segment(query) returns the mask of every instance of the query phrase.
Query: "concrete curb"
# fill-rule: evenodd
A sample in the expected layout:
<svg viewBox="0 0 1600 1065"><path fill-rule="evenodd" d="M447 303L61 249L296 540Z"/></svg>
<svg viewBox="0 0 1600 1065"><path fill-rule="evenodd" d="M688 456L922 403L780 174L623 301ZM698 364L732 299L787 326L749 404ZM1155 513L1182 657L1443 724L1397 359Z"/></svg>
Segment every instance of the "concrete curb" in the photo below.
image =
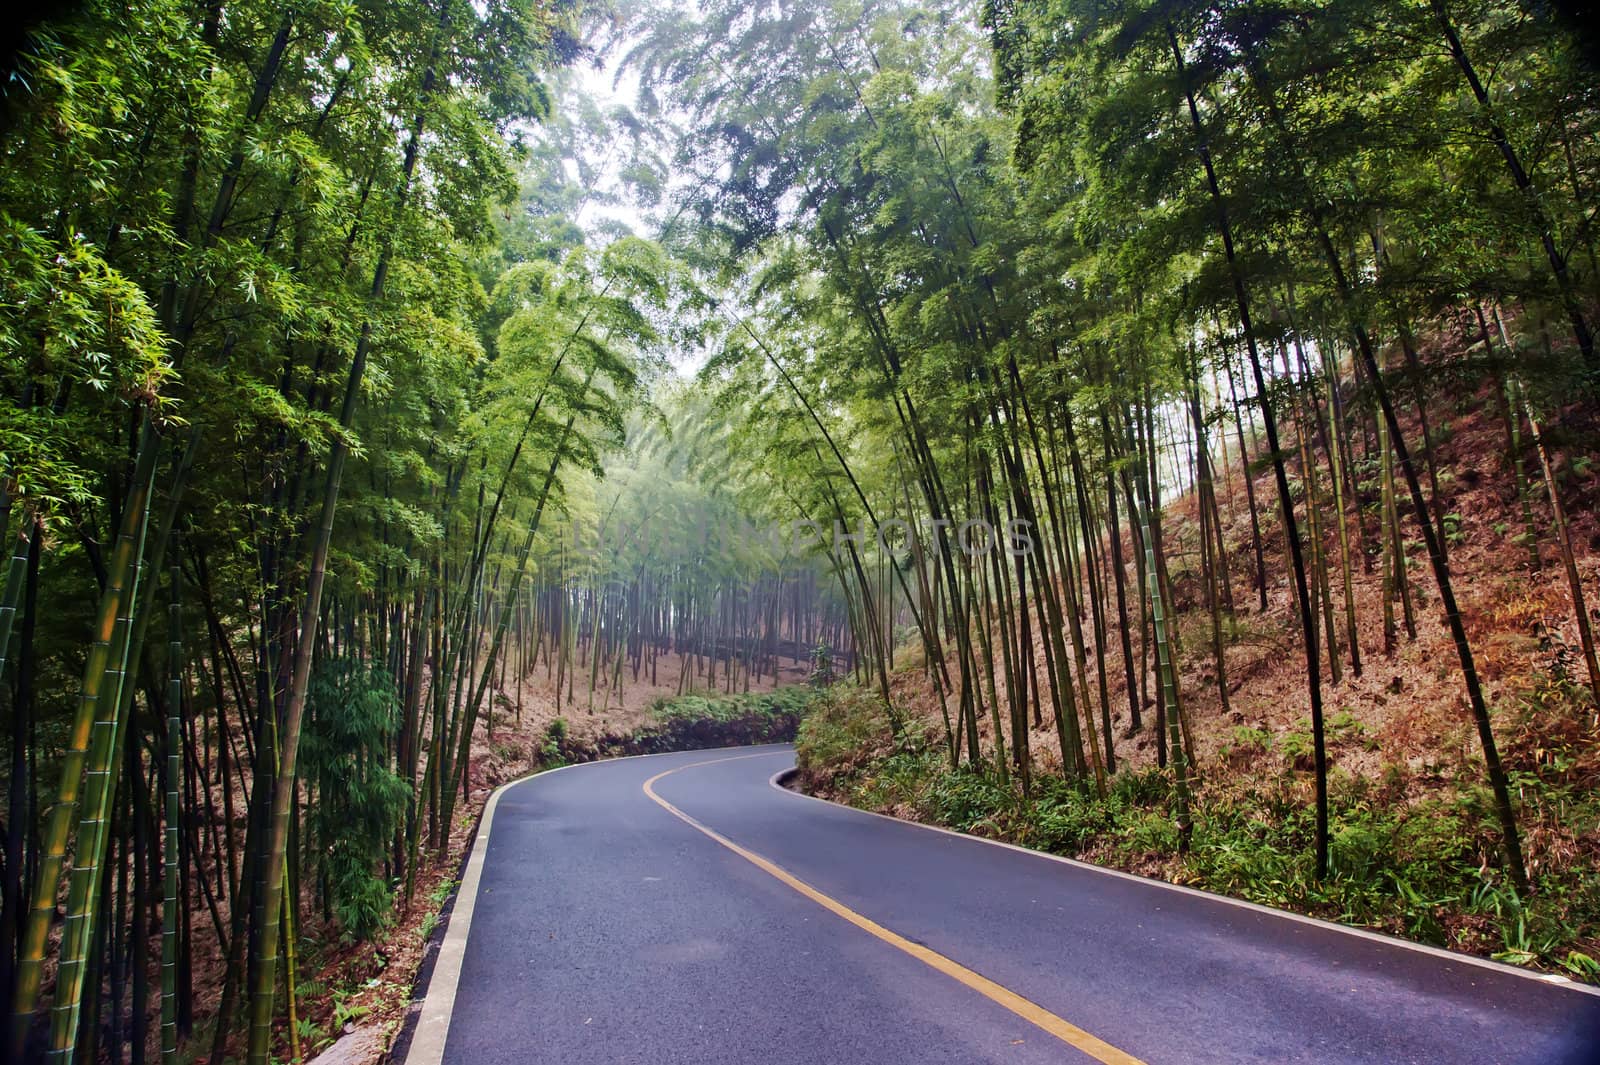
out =
<svg viewBox="0 0 1600 1065"><path fill-rule="evenodd" d="M444 932L427 977L427 990L419 1011L409 1017L397 1042L409 1039L403 1049L405 1065L438 1065L442 1060L468 935L470 928L495 810L501 797L508 789L533 777L523 777L498 786L486 802L475 839L467 857L464 871L449 903Z"/></svg>

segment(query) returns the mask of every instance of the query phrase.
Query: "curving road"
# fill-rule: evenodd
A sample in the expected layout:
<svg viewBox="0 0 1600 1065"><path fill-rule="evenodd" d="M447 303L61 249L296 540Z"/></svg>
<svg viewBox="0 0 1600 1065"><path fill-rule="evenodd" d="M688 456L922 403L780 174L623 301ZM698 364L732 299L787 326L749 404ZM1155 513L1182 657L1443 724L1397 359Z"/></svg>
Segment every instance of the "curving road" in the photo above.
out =
<svg viewBox="0 0 1600 1065"><path fill-rule="evenodd" d="M770 778L793 764L792 748L779 746L622 759L540 775L501 790L486 818L409 1047L407 1065L568 1065L782 1063L893 1065L994 1062L1235 1063L1583 1063L1600 1060L1600 996L1570 984L1172 887L866 814L782 790Z"/></svg>

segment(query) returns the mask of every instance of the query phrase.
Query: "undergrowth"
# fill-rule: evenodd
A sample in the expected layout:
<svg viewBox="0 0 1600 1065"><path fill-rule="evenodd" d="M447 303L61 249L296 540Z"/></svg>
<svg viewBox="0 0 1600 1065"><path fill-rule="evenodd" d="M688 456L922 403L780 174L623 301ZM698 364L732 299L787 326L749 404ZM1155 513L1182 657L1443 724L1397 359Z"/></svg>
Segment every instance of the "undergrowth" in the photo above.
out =
<svg viewBox="0 0 1600 1065"><path fill-rule="evenodd" d="M541 742L538 761L542 768L615 756L704 749L792 741L796 737L801 719L816 694L810 687L794 686L764 692L715 697L692 695L657 700L651 708L652 722L626 733L606 733L591 741L573 737L562 718L552 722Z"/></svg>
<svg viewBox="0 0 1600 1065"><path fill-rule="evenodd" d="M855 805L1197 887L1237 898L1524 965L1536 965L1589 981L1600 980L1600 800L1593 728L1575 690L1552 678L1502 715L1506 759L1536 888L1520 897L1501 870L1492 803L1478 767L1467 765L1441 786L1427 785L1404 766L1388 765L1376 779L1336 772L1330 780L1330 875L1318 881L1313 866L1314 818L1308 774L1295 732L1276 738L1261 730L1237 729L1209 780L1203 772L1192 797L1193 834L1185 853L1170 811L1171 779L1158 769L1119 773L1108 781L1105 796L1055 776L1036 775L1027 795L985 763L951 768L946 748L923 737L891 737L881 701L861 690L834 688L804 722L796 746L806 789ZM1346 739L1365 743L1357 722L1334 717L1329 724Z"/></svg>

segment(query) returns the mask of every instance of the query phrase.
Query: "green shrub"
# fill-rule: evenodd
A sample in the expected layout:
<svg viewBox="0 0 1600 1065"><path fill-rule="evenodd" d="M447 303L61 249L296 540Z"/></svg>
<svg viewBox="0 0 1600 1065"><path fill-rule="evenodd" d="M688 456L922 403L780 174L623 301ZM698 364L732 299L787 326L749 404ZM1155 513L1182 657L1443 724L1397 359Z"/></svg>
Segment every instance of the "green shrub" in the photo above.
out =
<svg viewBox="0 0 1600 1065"><path fill-rule="evenodd" d="M1162 812L1147 811L1138 813L1122 823L1119 834L1119 848L1125 853L1136 855L1161 855L1174 853L1179 849L1180 839L1178 828L1171 817Z"/></svg>
<svg viewBox="0 0 1600 1065"><path fill-rule="evenodd" d="M907 747L873 763L853 784L850 797L853 804L874 808L896 808L904 806L919 806L930 782L944 767L944 758L936 751Z"/></svg>
<svg viewBox="0 0 1600 1065"><path fill-rule="evenodd" d="M997 776L982 768L963 767L936 775L927 794L927 808L937 822L965 831L992 830L1017 811L1019 796L1007 785L1002 785Z"/></svg>
<svg viewBox="0 0 1600 1065"><path fill-rule="evenodd" d="M1253 756L1265 754L1271 750L1273 743L1272 734L1266 730L1245 726L1237 726L1232 729L1229 742L1219 748L1219 754L1222 759L1231 763L1241 763L1253 760Z"/></svg>
<svg viewBox="0 0 1600 1065"><path fill-rule="evenodd" d="M317 849L317 862L329 906L345 935L358 941L369 939L386 927L391 911L391 889L381 874L381 866L403 816L411 786L388 766L386 743L398 723L399 705L393 680L383 670L371 669L358 659L336 659L319 663L309 683L301 762L304 778L316 797L305 813L308 832Z"/></svg>
<svg viewBox="0 0 1600 1065"><path fill-rule="evenodd" d="M1102 834L1115 830L1117 822L1115 805L1089 800L1079 792L1071 791L1064 794L1057 793L1035 800L1026 828L1031 829L1019 835L1018 842L1050 852L1071 855L1081 852Z"/></svg>
<svg viewBox="0 0 1600 1065"><path fill-rule="evenodd" d="M846 780L854 777L872 756L893 752L889 716L881 700L866 691L852 686L837 685L819 694L800 726L796 740L797 764L808 779Z"/></svg>
<svg viewBox="0 0 1600 1065"><path fill-rule="evenodd" d="M1330 871L1336 876L1344 876L1358 882L1368 882L1395 841L1367 823L1346 824L1330 834L1329 845Z"/></svg>
<svg viewBox="0 0 1600 1065"><path fill-rule="evenodd" d="M1309 729L1302 731L1297 729L1283 735L1278 741L1277 745L1286 766L1293 768L1310 766L1310 761L1314 756L1314 738Z"/></svg>
<svg viewBox="0 0 1600 1065"><path fill-rule="evenodd" d="M606 733L596 739L580 743L567 736L559 745L562 757L571 762L589 761L601 757L658 753L795 741L800 724L816 694L803 687L788 687L772 691L715 697L699 694L659 699L650 707L654 722L624 734Z"/></svg>
<svg viewBox="0 0 1600 1065"><path fill-rule="evenodd" d="M539 750L539 765L543 768L556 768L569 763L565 750L569 737L569 726L564 717L557 716L546 728L544 738Z"/></svg>

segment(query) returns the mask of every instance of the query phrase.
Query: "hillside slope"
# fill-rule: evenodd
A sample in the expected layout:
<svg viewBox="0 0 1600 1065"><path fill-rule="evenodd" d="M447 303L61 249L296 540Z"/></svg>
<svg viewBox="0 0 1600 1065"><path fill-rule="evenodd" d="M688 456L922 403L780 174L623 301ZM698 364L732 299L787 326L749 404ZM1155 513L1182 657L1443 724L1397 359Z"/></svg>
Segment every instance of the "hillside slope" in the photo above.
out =
<svg viewBox="0 0 1600 1065"><path fill-rule="evenodd" d="M802 733L801 759L809 789L863 807L1019 842L1144 874L1473 952L1594 978L1600 967L1600 729L1587 685L1566 574L1548 533L1549 509L1536 478L1529 496L1541 543L1540 569L1531 567L1498 399L1490 382L1474 378L1428 410L1455 583L1514 793L1534 892L1521 900L1506 881L1474 727L1424 551L1412 528L1406 547L1417 634L1385 652L1382 566L1363 546L1376 535L1377 477L1357 470L1358 505L1346 509L1362 670L1354 674L1345 635L1336 532L1325 517L1323 549L1330 560L1341 672L1335 683L1321 632L1332 815L1332 876L1318 884L1311 875L1312 773L1305 669L1270 471L1253 464L1267 572L1268 610L1257 610L1250 522L1237 447L1212 445L1235 612L1224 620L1227 709L1222 706L1200 571L1197 496L1191 491L1168 503L1163 518L1177 613L1179 684L1195 755L1193 836L1186 854L1170 811L1171 777L1157 769L1154 694L1145 691L1141 729L1132 730L1115 624L1104 652L1118 768L1102 801L1042 774L1028 798L989 771L952 770L942 746L939 704L915 655L896 675L892 696L918 723L897 745L870 697L840 694ZM1583 452L1563 453L1553 432L1548 438L1585 589L1600 584L1600 480ZM1047 704L1029 736L1037 767L1059 774L1061 757ZM1423 353L1440 372L1472 372L1464 341ZM978 715L985 749L992 750L989 718ZM1418 438L1416 411L1406 412L1408 438ZM1538 459L1529 446L1524 465L1537 479Z"/></svg>

